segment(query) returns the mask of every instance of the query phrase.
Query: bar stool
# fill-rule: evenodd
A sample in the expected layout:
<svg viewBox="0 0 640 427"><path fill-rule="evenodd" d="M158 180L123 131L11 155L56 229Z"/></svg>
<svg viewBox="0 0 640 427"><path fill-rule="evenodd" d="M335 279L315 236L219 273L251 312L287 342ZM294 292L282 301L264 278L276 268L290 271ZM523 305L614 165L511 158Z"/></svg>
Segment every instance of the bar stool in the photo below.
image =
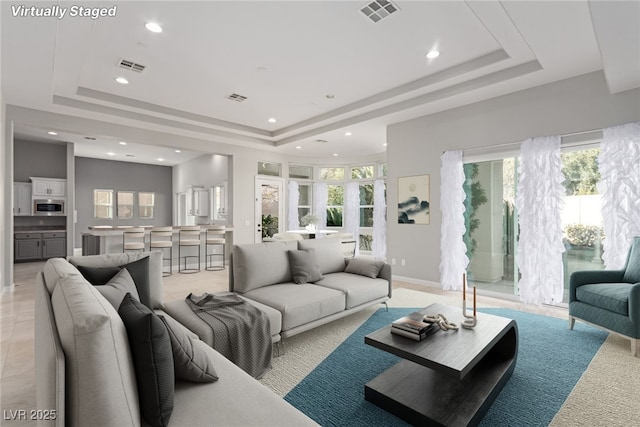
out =
<svg viewBox="0 0 640 427"><path fill-rule="evenodd" d="M214 271L223 270L225 267L225 250L226 246L225 231L225 225L211 225L206 228L205 250L206 264L205 269L209 271ZM212 246L219 248L221 245L221 254L218 248L214 253L209 253L208 248ZM218 262L221 262L221 265L213 265L213 257L222 257Z"/></svg>
<svg viewBox="0 0 640 427"><path fill-rule="evenodd" d="M131 227L123 230L123 253L127 251L145 251L145 232L144 228L140 227Z"/></svg>
<svg viewBox="0 0 640 427"><path fill-rule="evenodd" d="M172 274L172 267L173 227L169 226L157 226L151 228L150 235L150 251L157 247L163 254L163 262L169 260L169 270L162 272L164 278ZM164 249L169 248L169 257L164 259Z"/></svg>
<svg viewBox="0 0 640 427"><path fill-rule="evenodd" d="M200 271L200 260L201 230L200 226L184 226L179 231L179 240L178 244L179 254L179 273L195 273ZM182 247L197 247L197 255L188 255L182 256L181 253ZM198 264L197 268L187 268L187 258L198 257ZM184 268L181 268L180 262L180 258L184 258Z"/></svg>

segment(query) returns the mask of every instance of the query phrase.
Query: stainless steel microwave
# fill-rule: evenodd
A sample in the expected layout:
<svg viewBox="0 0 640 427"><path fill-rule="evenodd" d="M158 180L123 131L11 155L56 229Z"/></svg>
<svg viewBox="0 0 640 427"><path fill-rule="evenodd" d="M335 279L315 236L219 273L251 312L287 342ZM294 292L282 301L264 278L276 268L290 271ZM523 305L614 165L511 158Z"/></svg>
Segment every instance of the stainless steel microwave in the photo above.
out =
<svg viewBox="0 0 640 427"><path fill-rule="evenodd" d="M65 215L65 201L58 199L59 200L51 199L35 199L33 202L33 214L37 216L46 216Z"/></svg>

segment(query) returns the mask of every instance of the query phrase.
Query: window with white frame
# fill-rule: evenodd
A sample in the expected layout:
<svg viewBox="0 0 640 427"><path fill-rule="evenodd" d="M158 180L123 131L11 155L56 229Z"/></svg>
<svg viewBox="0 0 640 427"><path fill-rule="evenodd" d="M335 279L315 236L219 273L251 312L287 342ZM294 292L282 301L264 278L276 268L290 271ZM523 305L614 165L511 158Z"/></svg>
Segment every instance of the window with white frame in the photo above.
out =
<svg viewBox="0 0 640 427"><path fill-rule="evenodd" d="M257 169L257 173L260 175L277 176L281 176L281 164L274 162L258 162Z"/></svg>
<svg viewBox="0 0 640 427"><path fill-rule="evenodd" d="M139 216L140 219L154 219L155 201L155 193L151 192L141 192L138 194Z"/></svg>
<svg viewBox="0 0 640 427"><path fill-rule="evenodd" d="M356 166L351 168L351 179L354 180L373 179L375 170L373 165L367 165L363 166Z"/></svg>
<svg viewBox="0 0 640 427"><path fill-rule="evenodd" d="M327 227L343 227L344 196L344 185L328 185L327 215L326 224Z"/></svg>
<svg viewBox="0 0 640 427"><path fill-rule="evenodd" d="M117 215L118 219L129 219L133 218L134 202L134 191L117 191Z"/></svg>
<svg viewBox="0 0 640 427"><path fill-rule="evenodd" d="M298 213L298 220L300 221L302 217L312 212L312 184L299 184Z"/></svg>
<svg viewBox="0 0 640 427"><path fill-rule="evenodd" d="M290 164L289 167L289 178L292 179L301 180L299 179L309 180L313 179L313 166L298 165Z"/></svg>
<svg viewBox="0 0 640 427"><path fill-rule="evenodd" d="M340 181L344 180L345 176L345 167L321 167L319 170L319 179L325 181L325 180L336 181Z"/></svg>
<svg viewBox="0 0 640 427"><path fill-rule="evenodd" d="M113 196L114 190L94 189L94 218L99 219L113 219Z"/></svg>

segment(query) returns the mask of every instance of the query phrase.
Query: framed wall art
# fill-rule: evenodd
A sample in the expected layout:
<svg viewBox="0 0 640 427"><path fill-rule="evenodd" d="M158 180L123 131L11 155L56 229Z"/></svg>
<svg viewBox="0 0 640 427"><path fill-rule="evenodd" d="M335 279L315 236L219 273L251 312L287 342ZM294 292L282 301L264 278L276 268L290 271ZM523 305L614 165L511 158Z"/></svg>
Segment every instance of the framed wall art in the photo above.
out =
<svg viewBox="0 0 640 427"><path fill-rule="evenodd" d="M398 224L430 224L430 175L421 175L398 178Z"/></svg>

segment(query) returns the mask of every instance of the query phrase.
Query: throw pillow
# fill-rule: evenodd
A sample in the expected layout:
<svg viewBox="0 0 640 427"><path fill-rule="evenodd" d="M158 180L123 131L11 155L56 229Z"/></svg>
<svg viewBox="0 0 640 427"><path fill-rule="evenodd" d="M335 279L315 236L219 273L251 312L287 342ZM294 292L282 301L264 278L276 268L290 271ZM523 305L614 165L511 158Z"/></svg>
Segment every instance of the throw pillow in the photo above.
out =
<svg viewBox="0 0 640 427"><path fill-rule="evenodd" d="M126 268L129 272L135 284L139 298L139 301L151 309L149 273L149 258L148 256L132 262L116 267L98 267L76 266L81 273L92 285L104 285L112 279L122 268Z"/></svg>
<svg viewBox="0 0 640 427"><path fill-rule="evenodd" d="M130 294L137 300L139 300L139 296L135 284L129 272L126 268L123 268L104 285L97 285L95 287L111 304L116 310L119 308L126 294Z"/></svg>
<svg viewBox="0 0 640 427"><path fill-rule="evenodd" d="M288 253L290 266L294 282L295 284L313 283L323 278L315 254L315 250L289 250Z"/></svg>
<svg viewBox="0 0 640 427"><path fill-rule="evenodd" d="M384 265L384 262L365 258L358 257L351 259L346 268L345 272L364 276L372 278L376 278Z"/></svg>
<svg viewBox="0 0 640 427"><path fill-rule="evenodd" d="M197 339L189 336L181 325L171 317L167 317L160 315L159 318L164 322L169 334L173 356L175 377L183 380L195 382L214 382L218 380L218 376L211 360L208 356L196 347L193 346L192 340Z"/></svg>
<svg viewBox="0 0 640 427"><path fill-rule="evenodd" d="M119 308L118 312L125 325L134 366L138 391L141 415L150 426L167 426L173 410L175 387L174 368L171 343L167 329L161 319L148 308L128 294L124 298Z"/></svg>
<svg viewBox="0 0 640 427"><path fill-rule="evenodd" d="M635 237L632 243L630 251L626 269L623 277L623 281L629 283L640 283L640 237Z"/></svg>

